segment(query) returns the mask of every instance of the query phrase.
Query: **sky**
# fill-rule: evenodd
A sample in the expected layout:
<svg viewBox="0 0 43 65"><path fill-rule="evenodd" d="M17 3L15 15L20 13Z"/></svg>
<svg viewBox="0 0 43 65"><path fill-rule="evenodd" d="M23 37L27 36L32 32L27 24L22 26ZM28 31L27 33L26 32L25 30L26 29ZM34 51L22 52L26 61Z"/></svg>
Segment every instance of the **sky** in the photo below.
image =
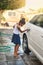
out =
<svg viewBox="0 0 43 65"><path fill-rule="evenodd" d="M26 9L31 8L36 10L40 8L43 8L43 0L26 0L26 6L25 4Z"/></svg>

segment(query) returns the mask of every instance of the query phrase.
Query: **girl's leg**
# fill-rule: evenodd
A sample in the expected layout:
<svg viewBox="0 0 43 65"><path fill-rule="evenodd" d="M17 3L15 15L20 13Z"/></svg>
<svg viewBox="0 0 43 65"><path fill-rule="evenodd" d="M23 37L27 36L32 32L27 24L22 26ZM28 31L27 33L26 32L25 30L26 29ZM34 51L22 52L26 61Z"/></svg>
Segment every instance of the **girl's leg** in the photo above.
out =
<svg viewBox="0 0 43 65"><path fill-rule="evenodd" d="M16 52L18 52L19 46L21 45L17 44L16 48ZM18 56L18 53L17 54Z"/></svg>
<svg viewBox="0 0 43 65"><path fill-rule="evenodd" d="M14 47L14 56L16 56L16 44Z"/></svg>
<svg viewBox="0 0 43 65"><path fill-rule="evenodd" d="M14 56L18 56L18 52L17 54L19 48L19 44L17 44L14 49Z"/></svg>

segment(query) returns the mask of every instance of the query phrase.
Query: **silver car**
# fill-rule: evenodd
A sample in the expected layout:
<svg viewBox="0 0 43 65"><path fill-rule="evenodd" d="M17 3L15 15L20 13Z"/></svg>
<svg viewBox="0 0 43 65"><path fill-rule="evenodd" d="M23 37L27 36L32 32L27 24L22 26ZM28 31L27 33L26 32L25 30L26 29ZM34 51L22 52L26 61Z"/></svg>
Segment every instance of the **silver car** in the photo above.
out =
<svg viewBox="0 0 43 65"><path fill-rule="evenodd" d="M43 14L39 14L41 15L35 15L26 25L27 28L30 29L28 32L24 32L23 35L23 48L25 53L29 54L29 53L31 50L42 63L43 63Z"/></svg>

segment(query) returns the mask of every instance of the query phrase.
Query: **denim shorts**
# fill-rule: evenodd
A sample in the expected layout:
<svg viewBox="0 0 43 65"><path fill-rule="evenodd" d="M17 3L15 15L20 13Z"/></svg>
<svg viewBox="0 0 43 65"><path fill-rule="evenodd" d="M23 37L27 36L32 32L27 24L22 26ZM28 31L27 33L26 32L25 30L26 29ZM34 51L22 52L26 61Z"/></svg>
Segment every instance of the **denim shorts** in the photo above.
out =
<svg viewBox="0 0 43 65"><path fill-rule="evenodd" d="M20 38L19 34L13 34L12 38L12 42L17 45L17 44L21 45Z"/></svg>

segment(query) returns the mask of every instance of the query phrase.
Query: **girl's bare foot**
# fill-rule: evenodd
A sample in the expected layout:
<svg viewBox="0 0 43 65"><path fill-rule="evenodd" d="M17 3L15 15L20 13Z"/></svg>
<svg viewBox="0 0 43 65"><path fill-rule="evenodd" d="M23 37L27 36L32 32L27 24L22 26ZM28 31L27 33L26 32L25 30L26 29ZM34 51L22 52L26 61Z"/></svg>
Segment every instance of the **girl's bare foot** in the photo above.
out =
<svg viewBox="0 0 43 65"><path fill-rule="evenodd" d="M17 57L19 55L16 53L14 53L14 57Z"/></svg>

